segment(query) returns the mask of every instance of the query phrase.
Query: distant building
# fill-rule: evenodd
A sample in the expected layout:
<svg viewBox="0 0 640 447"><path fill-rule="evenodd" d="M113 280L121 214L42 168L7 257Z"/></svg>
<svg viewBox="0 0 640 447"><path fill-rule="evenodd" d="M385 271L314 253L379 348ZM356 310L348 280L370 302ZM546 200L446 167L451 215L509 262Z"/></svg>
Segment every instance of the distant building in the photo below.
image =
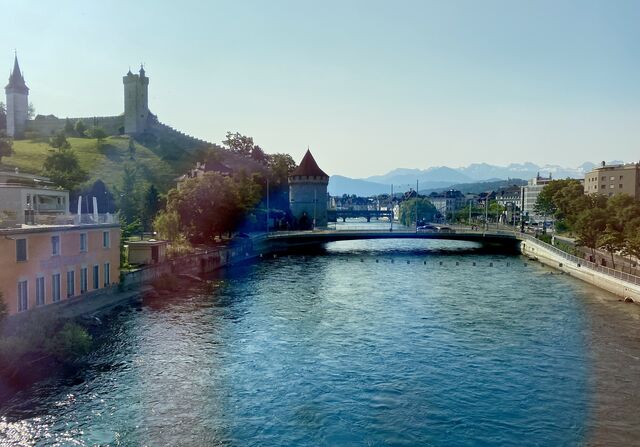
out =
<svg viewBox="0 0 640 447"><path fill-rule="evenodd" d="M549 177L542 177L538 174L535 178L529 180L527 185L523 186L521 190L521 200L522 206L521 206L523 217L531 222L541 222L546 218L548 221L552 216L544 216L540 215L535 212L535 204L540 193L544 187L553 180L550 174Z"/></svg>
<svg viewBox="0 0 640 447"><path fill-rule="evenodd" d="M148 99L148 92L149 78L147 77L143 66L141 66L138 74L134 74L129 70L127 74L123 77L124 91L124 133L132 135L143 133L147 128L149 116Z"/></svg>
<svg viewBox="0 0 640 447"><path fill-rule="evenodd" d="M73 215L69 213L68 191L17 184L15 176L0 175L6 181L0 184L0 200L3 217L0 221L0 280L0 290L11 314L85 295L119 282L120 242L120 226L114 216L94 214L90 215ZM26 183L33 181L32 176L26 176L21 180ZM14 183L7 183L7 177L13 179Z"/></svg>
<svg viewBox="0 0 640 447"><path fill-rule="evenodd" d="M186 180L192 178L201 178L207 172L214 172L226 176L232 175L232 169L222 163L215 160L210 160L203 162L196 162L196 166L185 174L175 179L177 182L177 189L180 190L182 183Z"/></svg>
<svg viewBox="0 0 640 447"><path fill-rule="evenodd" d="M290 207L296 226L300 229L311 229L317 227L327 227L327 189L329 177L317 164L310 151L308 150L297 168L288 176L289 188L289 195Z"/></svg>
<svg viewBox="0 0 640 447"><path fill-rule="evenodd" d="M515 185L513 185L496 191L495 198L496 202L502 206L505 210L502 216L503 223L510 223L520 220L520 214L522 203L522 187Z"/></svg>
<svg viewBox="0 0 640 447"><path fill-rule="evenodd" d="M585 175L584 184L585 193L593 195L598 194L608 196L612 196L619 193L625 193L636 199L640 199L640 163L635 163L607 166L603 161L601 165Z"/></svg>
<svg viewBox="0 0 640 447"><path fill-rule="evenodd" d="M431 193L428 197L429 201L433 204L437 211L442 215L445 220L452 220L453 215L459 210L465 207L465 196L461 191L455 190L450 190L439 193Z"/></svg>

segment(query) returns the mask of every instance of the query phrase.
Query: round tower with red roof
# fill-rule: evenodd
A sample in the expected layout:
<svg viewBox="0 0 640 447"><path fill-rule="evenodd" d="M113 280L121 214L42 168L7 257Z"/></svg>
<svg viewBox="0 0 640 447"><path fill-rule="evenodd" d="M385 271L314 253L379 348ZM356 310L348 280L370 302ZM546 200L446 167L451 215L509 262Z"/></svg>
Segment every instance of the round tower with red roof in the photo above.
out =
<svg viewBox="0 0 640 447"><path fill-rule="evenodd" d="M315 228L327 227L327 188L329 180L329 176L320 168L309 150L308 150L299 165L289 176L289 192L290 208L295 221L296 227L301 230L309 230Z"/></svg>

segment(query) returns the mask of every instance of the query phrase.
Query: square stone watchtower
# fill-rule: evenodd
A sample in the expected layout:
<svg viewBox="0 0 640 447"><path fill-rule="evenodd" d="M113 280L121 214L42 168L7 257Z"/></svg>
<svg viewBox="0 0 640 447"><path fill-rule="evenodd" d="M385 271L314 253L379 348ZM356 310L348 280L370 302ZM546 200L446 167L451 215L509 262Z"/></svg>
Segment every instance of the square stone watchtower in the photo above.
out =
<svg viewBox="0 0 640 447"><path fill-rule="evenodd" d="M138 134L146 131L149 116L148 101L148 90L149 78L145 76L145 71L142 65L138 74L134 74L130 71L123 77L124 91L124 112L125 134Z"/></svg>
<svg viewBox="0 0 640 447"><path fill-rule="evenodd" d="M329 177L317 164L310 151L308 149L300 164L288 177L290 197L290 208L295 221L296 227L301 230L306 230L316 228L322 228L327 226L327 189Z"/></svg>

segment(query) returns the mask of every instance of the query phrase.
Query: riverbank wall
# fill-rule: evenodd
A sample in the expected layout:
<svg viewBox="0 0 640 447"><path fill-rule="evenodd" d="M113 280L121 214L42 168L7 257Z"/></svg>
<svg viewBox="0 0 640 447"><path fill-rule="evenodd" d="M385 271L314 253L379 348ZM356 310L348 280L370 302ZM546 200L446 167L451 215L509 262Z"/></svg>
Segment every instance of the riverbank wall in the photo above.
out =
<svg viewBox="0 0 640 447"><path fill-rule="evenodd" d="M640 304L640 277L635 276L595 264L571 255L532 237L523 236L520 245L520 250L523 255L535 259L544 264L597 287L612 293L625 299L629 298Z"/></svg>

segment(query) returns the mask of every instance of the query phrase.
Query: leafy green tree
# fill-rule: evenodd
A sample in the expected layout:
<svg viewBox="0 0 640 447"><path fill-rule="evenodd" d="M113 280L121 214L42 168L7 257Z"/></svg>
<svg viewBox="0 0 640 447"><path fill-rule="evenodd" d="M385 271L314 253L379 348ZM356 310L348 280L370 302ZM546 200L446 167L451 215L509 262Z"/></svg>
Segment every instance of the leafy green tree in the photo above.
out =
<svg viewBox="0 0 640 447"><path fill-rule="evenodd" d="M8 314L8 307L4 299L2 292L0 292L0 323L5 319Z"/></svg>
<svg viewBox="0 0 640 447"><path fill-rule="evenodd" d="M231 132L227 132L226 137L222 144L231 151L238 154L246 157L250 157L254 148L254 141L252 137L245 136L237 132L233 133Z"/></svg>
<svg viewBox="0 0 640 447"><path fill-rule="evenodd" d="M43 175L50 178L55 184L67 190L72 191L76 189L80 184L88 179L88 175L85 171L81 169L77 156L73 150L69 148L61 148L60 150L49 154L45 160L43 166Z"/></svg>
<svg viewBox="0 0 640 447"><path fill-rule="evenodd" d="M601 234L603 233L607 226L608 216L606 210L601 208L592 208L584 211L577 217L576 221L575 230L577 234L576 240L577 244L591 249L591 253L595 255L595 250L598 246Z"/></svg>
<svg viewBox="0 0 640 447"><path fill-rule="evenodd" d="M96 126L89 129L88 133L90 137L98 140L98 142L102 142L107 136L107 134L103 128Z"/></svg>
<svg viewBox="0 0 640 447"><path fill-rule="evenodd" d="M49 141L49 145L54 148L59 149L68 149L72 147L67 140L64 131L59 131L52 136Z"/></svg>
<svg viewBox="0 0 640 447"><path fill-rule="evenodd" d="M72 135L74 132L74 126L72 122L67 118L65 121L64 130L65 134L68 135Z"/></svg>
<svg viewBox="0 0 640 447"><path fill-rule="evenodd" d="M5 105L1 100L0 103L0 130L5 130L6 132L6 109Z"/></svg>
<svg viewBox="0 0 640 447"><path fill-rule="evenodd" d="M128 164L123 167L122 187L116 190L118 206L125 224L129 224L140 218L140 191L138 179L138 174L136 168Z"/></svg>
<svg viewBox="0 0 640 447"><path fill-rule="evenodd" d="M135 145L134 140L133 138L129 138L128 145L128 149L129 155L131 160L133 160L136 152L136 149Z"/></svg>
<svg viewBox="0 0 640 447"><path fill-rule="evenodd" d="M10 156L13 152L13 140L7 136L4 130L0 130L0 164L3 157Z"/></svg>
<svg viewBox="0 0 640 447"><path fill-rule="evenodd" d="M201 243L213 242L216 235L220 235L235 230L244 220L249 209L253 208L260 199L260 186L256 181L255 176L242 174L232 177L221 175L214 172L207 172L202 177L189 179L181 184L180 190L174 189L169 192L167 202L167 212L175 212L179 215L182 233L192 242Z"/></svg>
<svg viewBox="0 0 640 447"><path fill-rule="evenodd" d="M60 331L56 333L46 341L46 350L58 359L63 361L78 358L87 354L91 351L92 343L92 336L82 327L75 323L67 322Z"/></svg>
<svg viewBox="0 0 640 447"><path fill-rule="evenodd" d="M32 102L28 104L27 113L28 119L30 120L34 118L36 113L36 110Z"/></svg>
<svg viewBox="0 0 640 447"><path fill-rule="evenodd" d="M173 242L177 240L181 234L181 227L180 216L176 210L161 210L156 216L153 222L153 228L158 234L160 238Z"/></svg>
<svg viewBox="0 0 640 447"><path fill-rule="evenodd" d="M612 266L615 270L615 261L614 254L619 251L624 247L624 237L623 233L616 229L614 225L608 223L605 228L604 232L602 232L598 238L597 243L598 248L601 248L605 250L610 253L611 258Z"/></svg>
<svg viewBox="0 0 640 447"><path fill-rule="evenodd" d="M432 221L437 213L437 210L433 204L426 198L419 197L417 198L413 198L403 201L400 205L398 218L401 224L408 226L416 225L416 203L417 205L418 220L423 221Z"/></svg>
<svg viewBox="0 0 640 447"><path fill-rule="evenodd" d="M75 131L79 137L85 137L85 133L87 129L86 126L82 120L78 120L75 124Z"/></svg>
<svg viewBox="0 0 640 447"><path fill-rule="evenodd" d="M160 200L160 194L154 184L150 184L144 192L142 207L143 209L142 218L142 222L144 230L149 230L152 226L153 220L160 209L161 205Z"/></svg>

